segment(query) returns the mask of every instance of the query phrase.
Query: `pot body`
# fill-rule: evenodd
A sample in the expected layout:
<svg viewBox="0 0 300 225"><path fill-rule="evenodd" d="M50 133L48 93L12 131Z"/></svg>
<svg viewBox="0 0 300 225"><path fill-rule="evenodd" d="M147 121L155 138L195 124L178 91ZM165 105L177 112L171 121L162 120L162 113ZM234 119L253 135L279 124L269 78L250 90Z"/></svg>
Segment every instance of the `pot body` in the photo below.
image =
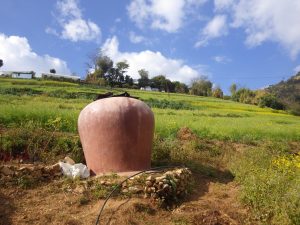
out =
<svg viewBox="0 0 300 225"><path fill-rule="evenodd" d="M107 98L95 101L86 106L81 112L78 119L78 129L87 165L93 174L99 174L113 172L138 171L151 168L151 153L154 130L154 115L150 108L143 102L134 98L120 97L114 97L112 98Z"/></svg>

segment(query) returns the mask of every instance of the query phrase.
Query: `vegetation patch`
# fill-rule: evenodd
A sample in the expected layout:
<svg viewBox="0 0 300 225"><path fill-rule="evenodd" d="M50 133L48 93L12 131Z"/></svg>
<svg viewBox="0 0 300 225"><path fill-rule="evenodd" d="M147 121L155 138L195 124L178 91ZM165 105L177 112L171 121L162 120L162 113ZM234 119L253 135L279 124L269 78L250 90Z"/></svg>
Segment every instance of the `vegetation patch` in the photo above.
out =
<svg viewBox="0 0 300 225"><path fill-rule="evenodd" d="M253 215L256 220L262 221L267 224L300 224L300 210L299 206L300 202L299 188L300 184L300 158L298 154L291 154L285 145L279 143L275 143L252 149L245 152L242 157L240 157L233 162L232 170L237 180L242 186L242 192L241 197L244 203L250 206L253 210Z"/></svg>
<svg viewBox="0 0 300 225"><path fill-rule="evenodd" d="M174 101L170 101L165 99L161 100L150 98L151 99L144 100L149 107L154 108L168 109L183 110L191 110L195 109L193 106L187 103Z"/></svg>

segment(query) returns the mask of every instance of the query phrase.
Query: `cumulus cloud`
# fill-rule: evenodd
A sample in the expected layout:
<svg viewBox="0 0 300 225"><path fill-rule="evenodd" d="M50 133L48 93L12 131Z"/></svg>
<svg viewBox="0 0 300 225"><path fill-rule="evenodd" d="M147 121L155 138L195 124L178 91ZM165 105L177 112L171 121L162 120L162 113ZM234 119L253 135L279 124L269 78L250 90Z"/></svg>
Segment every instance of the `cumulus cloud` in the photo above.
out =
<svg viewBox="0 0 300 225"><path fill-rule="evenodd" d="M138 43L142 43L149 44L150 42L146 37L139 35L138 35L134 32L130 31L132 32L129 32L129 40L133 43L137 44Z"/></svg>
<svg viewBox="0 0 300 225"><path fill-rule="evenodd" d="M295 74L296 73L300 72L300 65L296 66L294 69Z"/></svg>
<svg viewBox="0 0 300 225"><path fill-rule="evenodd" d="M227 20L227 16L225 15L216 15L213 19L209 21L203 29L201 33L201 35L200 40L196 42L195 47L199 47L206 46L210 40L216 38L227 35L228 30L226 20Z"/></svg>
<svg viewBox="0 0 300 225"><path fill-rule="evenodd" d="M70 74L70 71L68 67L66 62L58 58L52 57L48 55L42 55L44 56L39 55L32 50L27 39L25 37L13 36L7 36L4 34L0 33L0 58L3 59L4 65L0 68L5 71L5 70L10 71L10 70L19 71L19 70L24 71L34 71L38 73L45 72L49 72L50 69L54 68L59 73L66 74Z"/></svg>
<svg viewBox="0 0 300 225"><path fill-rule="evenodd" d="M230 7L229 12L232 18L233 22L231 23L231 27L244 29L247 36L245 42L248 46L253 47L257 46L267 41L278 43L287 50L292 58L294 58L300 53L300 12L300 0L279 0L275 1L271 0L236 0L232 1L226 0L215 0L215 7L220 10L225 7Z"/></svg>
<svg viewBox="0 0 300 225"><path fill-rule="evenodd" d="M214 55L213 60L218 63L226 64L232 61L231 60L231 59L225 56L218 55L220 56L215 56Z"/></svg>
<svg viewBox="0 0 300 225"><path fill-rule="evenodd" d="M63 39L69 40L73 42L84 41L94 41L99 42L101 35L101 30L99 26L91 20L87 20L83 19L82 12L78 5L78 0L59 0L56 5L57 11L55 15L62 30L61 32L57 32L55 29L48 27L45 29L46 33L53 34L62 38Z"/></svg>
<svg viewBox="0 0 300 225"><path fill-rule="evenodd" d="M149 73L150 77L158 75L166 75L169 79L173 80L177 80L182 82L189 83L193 79L200 77L204 73L194 68L185 64L183 60L177 59L173 59L165 57L162 53L158 52L154 52L149 50L138 52L119 52L119 42L116 36L113 37L106 40L102 47L102 51L107 55L112 58L114 62L124 61L125 60L129 63L130 67L128 71L129 75L136 79L139 78L138 70L142 69L146 69Z"/></svg>
<svg viewBox="0 0 300 225"><path fill-rule="evenodd" d="M130 19L135 22L138 27L142 28L150 24L150 28L163 30L171 33L177 31L182 27L184 20L189 13L199 6L203 4L206 0L153 0L148 1L146 0L132 0L127 9Z"/></svg>

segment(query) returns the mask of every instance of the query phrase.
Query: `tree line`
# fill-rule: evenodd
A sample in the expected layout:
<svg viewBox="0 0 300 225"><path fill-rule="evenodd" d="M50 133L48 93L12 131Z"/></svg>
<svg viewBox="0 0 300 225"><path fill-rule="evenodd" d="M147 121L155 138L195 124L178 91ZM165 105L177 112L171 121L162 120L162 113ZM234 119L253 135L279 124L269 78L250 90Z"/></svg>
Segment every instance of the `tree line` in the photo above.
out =
<svg viewBox="0 0 300 225"><path fill-rule="evenodd" d="M281 110L285 109L286 107L279 99L276 95L265 90L258 90L254 91L247 88L238 88L236 84L232 84L230 87L231 96L224 96L222 89L218 86L213 87L213 83L205 77L200 78L192 81L190 88L185 84L178 81L172 81L167 79L165 75L159 75L149 78L149 72L143 68L138 71L140 77L135 84L132 77L127 74L129 64L125 61L118 62L114 64L113 60L104 54L101 53L93 57L90 63L88 63L88 73L85 80L86 82L103 86L118 87L139 89L140 88L150 87L159 91L178 93L187 93L200 96L210 96L218 98L230 99L238 102L257 105L261 107L268 107ZM0 68L4 64L2 59L0 59ZM51 69L49 73L56 73L55 69Z"/></svg>
<svg viewBox="0 0 300 225"><path fill-rule="evenodd" d="M131 76L127 74L129 64L125 61L114 63L112 59L101 53L91 58L91 62L88 66L88 73L86 77L86 82L105 86L116 87L133 88L137 89L141 88L150 87L159 91L178 93L187 93L200 96L212 97L230 99L242 103L258 105L262 107L270 107L274 109L284 109L285 107L277 98L276 96L271 94L264 90L253 91L247 88L238 88L236 84L232 84L230 87L231 96L224 96L222 89L218 86L214 86L212 82L205 77L198 78L192 81L190 87L185 84L178 81L172 81L167 79L165 75L159 75L149 78L149 72L143 68L138 71L140 77L135 83Z"/></svg>

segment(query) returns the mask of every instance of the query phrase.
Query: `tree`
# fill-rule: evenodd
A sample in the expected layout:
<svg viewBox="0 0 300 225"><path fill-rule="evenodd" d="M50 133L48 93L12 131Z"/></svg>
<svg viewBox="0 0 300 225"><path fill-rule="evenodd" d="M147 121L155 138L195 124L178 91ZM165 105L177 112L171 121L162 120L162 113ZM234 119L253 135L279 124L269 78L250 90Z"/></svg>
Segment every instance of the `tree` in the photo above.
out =
<svg viewBox="0 0 300 225"><path fill-rule="evenodd" d="M132 86L133 86L134 82L133 83L133 78L128 75L126 75L125 78L125 85L126 83L129 87Z"/></svg>
<svg viewBox="0 0 300 225"><path fill-rule="evenodd" d="M3 61L4 60L0 59L0 69L3 65Z"/></svg>
<svg viewBox="0 0 300 225"><path fill-rule="evenodd" d="M141 87L145 87L150 85L149 75L148 71L144 70L146 69L142 69L138 71L139 75L140 75L140 79L138 79L138 86Z"/></svg>
<svg viewBox="0 0 300 225"><path fill-rule="evenodd" d="M213 97L218 98L223 98L223 92L219 86L217 86L217 87L213 89L212 94Z"/></svg>
<svg viewBox="0 0 300 225"><path fill-rule="evenodd" d="M237 89L237 86L234 82L230 87L231 96L232 96L236 93Z"/></svg>
<svg viewBox="0 0 300 225"><path fill-rule="evenodd" d="M109 86L114 87L112 86L117 86L122 87L122 86L125 82L125 76L124 76L127 71L128 67L129 69L129 64L125 61L121 61L123 62L118 62L116 65L116 67L112 67L104 74L104 78L107 82ZM130 80L128 74L127 80Z"/></svg>
<svg viewBox="0 0 300 225"><path fill-rule="evenodd" d="M205 78L197 79L199 80L194 80L192 83L191 89L191 93L195 95L206 96L211 96L212 90L212 82L208 80L208 79L204 77Z"/></svg>
<svg viewBox="0 0 300 225"><path fill-rule="evenodd" d="M56 70L54 69L50 69L50 73L56 74L54 73L56 73Z"/></svg>
<svg viewBox="0 0 300 225"><path fill-rule="evenodd" d="M261 107L268 107L279 110L284 110L285 108L284 104L279 101L276 97L276 96L271 94L267 94L263 96L259 99L259 101L258 105Z"/></svg>
<svg viewBox="0 0 300 225"><path fill-rule="evenodd" d="M174 91L177 93L188 93L188 86L185 84L178 81L174 81L173 83L174 87Z"/></svg>
<svg viewBox="0 0 300 225"><path fill-rule="evenodd" d="M236 101L243 103L250 104L254 104L255 102L255 92L247 88L240 88L240 89L236 91L236 92L232 97L233 100Z"/></svg>
<svg viewBox="0 0 300 225"><path fill-rule="evenodd" d="M160 92L161 91L165 91L167 92L169 91L168 84L169 83L165 76L163 75L159 75L157 76L156 76L152 78L150 84L151 82L151 87L154 88L158 88Z"/></svg>

